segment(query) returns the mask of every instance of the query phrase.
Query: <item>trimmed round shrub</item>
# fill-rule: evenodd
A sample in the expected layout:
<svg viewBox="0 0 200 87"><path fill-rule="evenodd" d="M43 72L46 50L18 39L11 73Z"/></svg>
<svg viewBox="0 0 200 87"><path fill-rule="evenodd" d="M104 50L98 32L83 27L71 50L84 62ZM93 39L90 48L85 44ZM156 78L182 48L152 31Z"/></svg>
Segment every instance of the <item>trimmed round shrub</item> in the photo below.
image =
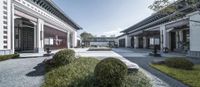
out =
<svg viewBox="0 0 200 87"><path fill-rule="evenodd" d="M127 64L124 64L121 60L114 58L107 58L103 60L98 63L95 68L94 75L95 76L98 87L122 87L123 82L125 79L126 74L127 76L128 69L126 65Z"/></svg>
<svg viewBox="0 0 200 87"><path fill-rule="evenodd" d="M53 56L53 60L56 65L65 65L70 63L75 60L75 52L73 50L69 49L64 49L66 50L62 50L58 52Z"/></svg>
<svg viewBox="0 0 200 87"><path fill-rule="evenodd" d="M194 64L190 61L184 58L169 58L165 60L165 64L169 67L177 68L182 69L190 70L193 69Z"/></svg>

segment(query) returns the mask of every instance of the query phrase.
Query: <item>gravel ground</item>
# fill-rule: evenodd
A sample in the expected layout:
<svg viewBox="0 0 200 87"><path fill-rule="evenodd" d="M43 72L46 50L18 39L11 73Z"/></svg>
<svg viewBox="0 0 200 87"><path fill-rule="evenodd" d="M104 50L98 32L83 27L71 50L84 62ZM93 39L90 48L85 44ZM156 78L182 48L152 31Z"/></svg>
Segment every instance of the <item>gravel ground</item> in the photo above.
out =
<svg viewBox="0 0 200 87"><path fill-rule="evenodd" d="M16 59L12 59L0 62L0 87L40 87L43 82L44 77L42 76L45 74L44 69L44 64L42 62L45 58L46 57L42 57L38 58L30 58Z"/></svg>

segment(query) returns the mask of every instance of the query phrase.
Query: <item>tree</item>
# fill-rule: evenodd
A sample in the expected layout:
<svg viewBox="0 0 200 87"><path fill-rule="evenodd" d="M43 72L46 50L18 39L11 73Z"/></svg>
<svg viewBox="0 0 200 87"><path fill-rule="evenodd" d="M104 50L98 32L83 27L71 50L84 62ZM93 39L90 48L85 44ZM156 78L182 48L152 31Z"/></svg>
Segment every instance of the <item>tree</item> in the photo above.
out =
<svg viewBox="0 0 200 87"><path fill-rule="evenodd" d="M166 7L170 4L169 0L155 0L152 5L149 6L150 9L156 12L157 12Z"/></svg>
<svg viewBox="0 0 200 87"><path fill-rule="evenodd" d="M164 14L168 13L166 14L172 13L178 10L176 4L172 4L179 1L181 1L187 6L189 6L194 9L198 9L198 6L197 5L199 4L199 0L174 0L174 2L171 1L171 2L168 0L155 0L149 7L150 9L156 12L160 12Z"/></svg>
<svg viewBox="0 0 200 87"><path fill-rule="evenodd" d="M94 36L92 34L87 32L84 32L80 34L82 41L87 41Z"/></svg>
<svg viewBox="0 0 200 87"><path fill-rule="evenodd" d="M84 32L80 34L82 41L84 44L84 46L88 46L89 44L89 42L88 42L91 37L92 39L93 35L92 34L87 32Z"/></svg>
<svg viewBox="0 0 200 87"><path fill-rule="evenodd" d="M182 17L188 13L181 11L180 11L179 7L178 9L179 5L180 4L177 4L181 2L182 6L191 8L195 11L200 11L199 7L200 1L200 0L174 0L174 2L173 2L169 0L156 0L152 3L153 4L148 7L155 12L159 13L163 15L174 15L169 18L170 20L177 19L181 17ZM196 21L195 21L193 22L198 22ZM200 23L199 20L198 23ZM192 21L191 19L190 21Z"/></svg>

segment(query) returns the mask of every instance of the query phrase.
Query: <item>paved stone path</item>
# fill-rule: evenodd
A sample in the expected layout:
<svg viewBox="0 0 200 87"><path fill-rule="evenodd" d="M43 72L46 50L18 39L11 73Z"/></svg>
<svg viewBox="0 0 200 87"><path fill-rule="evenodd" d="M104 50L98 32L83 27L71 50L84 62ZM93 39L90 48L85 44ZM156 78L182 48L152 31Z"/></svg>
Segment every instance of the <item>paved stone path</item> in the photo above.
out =
<svg viewBox="0 0 200 87"><path fill-rule="evenodd" d="M0 62L0 87L40 87L43 82L43 75L45 74L44 69L44 64L42 63L45 58L46 57L38 58L30 58L16 59L12 59Z"/></svg>

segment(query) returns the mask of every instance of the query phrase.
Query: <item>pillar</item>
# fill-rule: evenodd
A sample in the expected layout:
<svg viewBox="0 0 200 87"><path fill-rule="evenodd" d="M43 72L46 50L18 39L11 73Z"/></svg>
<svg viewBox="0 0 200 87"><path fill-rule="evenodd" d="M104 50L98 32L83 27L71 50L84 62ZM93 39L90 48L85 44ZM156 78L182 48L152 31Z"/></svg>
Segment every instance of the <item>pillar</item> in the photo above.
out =
<svg viewBox="0 0 200 87"><path fill-rule="evenodd" d="M143 48L147 48L147 37L143 37Z"/></svg>
<svg viewBox="0 0 200 87"><path fill-rule="evenodd" d="M178 31L174 32L176 33L176 48L179 48L180 47L179 40L179 36L180 36Z"/></svg>
<svg viewBox="0 0 200 87"><path fill-rule="evenodd" d="M134 36L134 42L135 40L134 46L135 48L139 48L139 40L138 36Z"/></svg>
<svg viewBox="0 0 200 87"><path fill-rule="evenodd" d="M127 34L125 37L125 46L126 48L131 47L131 36L130 38Z"/></svg>
<svg viewBox="0 0 200 87"><path fill-rule="evenodd" d="M180 30L179 33L179 39L182 43L183 41L183 30Z"/></svg>
<svg viewBox="0 0 200 87"><path fill-rule="evenodd" d="M189 56L194 57L200 58L200 22L199 24L200 20L200 13L199 15L200 12L198 11L196 12L195 12L189 15L189 20L190 20L192 21L189 21L190 27L190 49L188 53ZM198 22L195 22L196 21Z"/></svg>
<svg viewBox="0 0 200 87"><path fill-rule="evenodd" d="M70 37L70 32L68 30L67 35L67 48L70 48L70 42L71 44Z"/></svg>
<svg viewBox="0 0 200 87"><path fill-rule="evenodd" d="M72 34L72 46L73 48L77 46L77 31L73 31Z"/></svg>
<svg viewBox="0 0 200 87"><path fill-rule="evenodd" d="M38 21L36 33L36 39L37 37L36 41L37 39L36 44L36 48L38 52L43 52L44 50L44 21L42 19L38 19Z"/></svg>
<svg viewBox="0 0 200 87"><path fill-rule="evenodd" d="M166 29L165 26L166 25L161 25L160 28L160 40L161 44L160 42L161 50L163 50L163 48L169 48L169 34Z"/></svg>

